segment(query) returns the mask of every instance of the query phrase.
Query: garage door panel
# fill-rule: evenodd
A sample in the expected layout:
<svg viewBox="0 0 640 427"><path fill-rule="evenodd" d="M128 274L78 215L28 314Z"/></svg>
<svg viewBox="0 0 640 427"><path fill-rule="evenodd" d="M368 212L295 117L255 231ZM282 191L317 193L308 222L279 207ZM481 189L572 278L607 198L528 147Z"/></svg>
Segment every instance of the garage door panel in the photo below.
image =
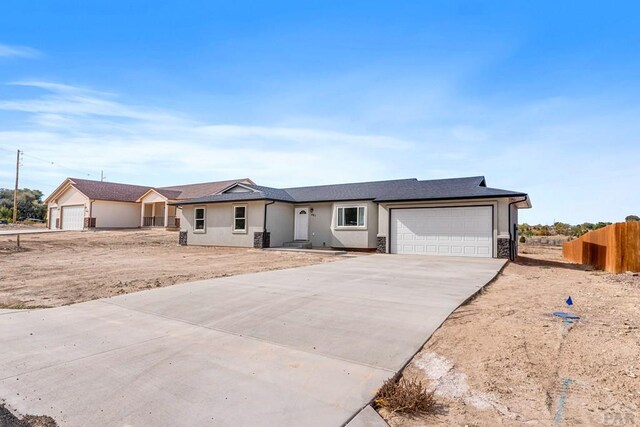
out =
<svg viewBox="0 0 640 427"><path fill-rule="evenodd" d="M479 247L477 248L476 248L478 256L479 255L491 256L490 255L490 249L486 247Z"/></svg>
<svg viewBox="0 0 640 427"><path fill-rule="evenodd" d="M391 253L463 256L472 256L491 257L493 252L493 239L492 210L491 206L477 206L473 207L401 209L393 209L391 215Z"/></svg>
<svg viewBox="0 0 640 427"><path fill-rule="evenodd" d="M84 227L84 205L77 205L75 206L66 206L62 207L61 211L62 215L62 229L69 230L82 230Z"/></svg>

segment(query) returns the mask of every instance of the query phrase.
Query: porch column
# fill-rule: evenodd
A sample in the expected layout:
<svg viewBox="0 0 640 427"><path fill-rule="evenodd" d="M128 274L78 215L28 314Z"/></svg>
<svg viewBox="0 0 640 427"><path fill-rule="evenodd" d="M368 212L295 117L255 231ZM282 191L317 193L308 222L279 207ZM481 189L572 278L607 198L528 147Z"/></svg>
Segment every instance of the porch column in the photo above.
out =
<svg viewBox="0 0 640 427"><path fill-rule="evenodd" d="M164 203L164 226L165 228L169 226L168 221L168 205L166 201Z"/></svg>
<svg viewBox="0 0 640 427"><path fill-rule="evenodd" d="M144 225L144 219L145 207L145 203L141 203L141 210L140 223L140 227L143 227Z"/></svg>
<svg viewBox="0 0 640 427"><path fill-rule="evenodd" d="M153 219L152 222L151 226L155 226L155 219L156 215L155 212L156 208L156 204L155 201L152 205L152 210L151 215Z"/></svg>

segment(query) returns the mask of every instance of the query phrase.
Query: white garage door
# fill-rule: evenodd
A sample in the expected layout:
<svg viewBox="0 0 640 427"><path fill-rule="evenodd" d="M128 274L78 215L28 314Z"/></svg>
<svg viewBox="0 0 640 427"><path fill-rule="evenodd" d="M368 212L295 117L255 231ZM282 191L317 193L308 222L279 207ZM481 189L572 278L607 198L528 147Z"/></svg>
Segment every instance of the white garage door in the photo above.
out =
<svg viewBox="0 0 640 427"><path fill-rule="evenodd" d="M492 206L478 206L476 207L397 209L391 210L391 253L454 256L492 257L493 253Z"/></svg>
<svg viewBox="0 0 640 427"><path fill-rule="evenodd" d="M69 230L82 230L84 227L84 205L77 206L68 206L62 207L62 229Z"/></svg>

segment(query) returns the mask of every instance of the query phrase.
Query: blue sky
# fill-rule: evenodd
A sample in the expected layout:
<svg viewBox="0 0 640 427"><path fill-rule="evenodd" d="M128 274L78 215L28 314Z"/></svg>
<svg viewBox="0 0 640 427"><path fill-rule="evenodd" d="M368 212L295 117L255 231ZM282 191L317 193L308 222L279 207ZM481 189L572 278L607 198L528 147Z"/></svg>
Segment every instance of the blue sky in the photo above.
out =
<svg viewBox="0 0 640 427"><path fill-rule="evenodd" d="M413 177L421 179L485 175L490 186L528 192L535 208L521 213L522 222L623 220L627 214L640 214L640 49L640 6L635 2L483 2L479 1L383 2L304 2L40 1L4 2L0 7L0 187L13 187L15 150L24 149L21 185L51 191L67 176L99 178L101 169L110 181L158 186L245 177L268 186L291 186Z"/></svg>

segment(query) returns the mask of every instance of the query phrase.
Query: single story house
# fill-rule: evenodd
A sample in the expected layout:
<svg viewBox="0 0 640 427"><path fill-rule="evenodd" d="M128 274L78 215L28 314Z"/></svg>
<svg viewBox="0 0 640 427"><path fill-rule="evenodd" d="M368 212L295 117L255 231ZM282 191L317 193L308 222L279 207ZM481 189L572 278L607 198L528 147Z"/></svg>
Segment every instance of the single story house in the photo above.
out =
<svg viewBox="0 0 640 427"><path fill-rule="evenodd" d="M170 227L179 228L179 220L174 206L169 206L169 202L215 194L235 183L255 184L250 179L230 180L160 188L73 178L66 178L45 201L48 206L48 227L52 229L79 230L91 228L134 228L148 226Z"/></svg>
<svg viewBox="0 0 640 427"><path fill-rule="evenodd" d="M432 180L406 179L279 189L244 183L235 183L213 195L170 203L181 211L180 238L182 244L199 245L212 245L262 248L286 246L353 249L375 251L384 253L513 258L517 247L518 209L532 207L528 195L524 193L487 187L485 177L478 177Z"/></svg>

